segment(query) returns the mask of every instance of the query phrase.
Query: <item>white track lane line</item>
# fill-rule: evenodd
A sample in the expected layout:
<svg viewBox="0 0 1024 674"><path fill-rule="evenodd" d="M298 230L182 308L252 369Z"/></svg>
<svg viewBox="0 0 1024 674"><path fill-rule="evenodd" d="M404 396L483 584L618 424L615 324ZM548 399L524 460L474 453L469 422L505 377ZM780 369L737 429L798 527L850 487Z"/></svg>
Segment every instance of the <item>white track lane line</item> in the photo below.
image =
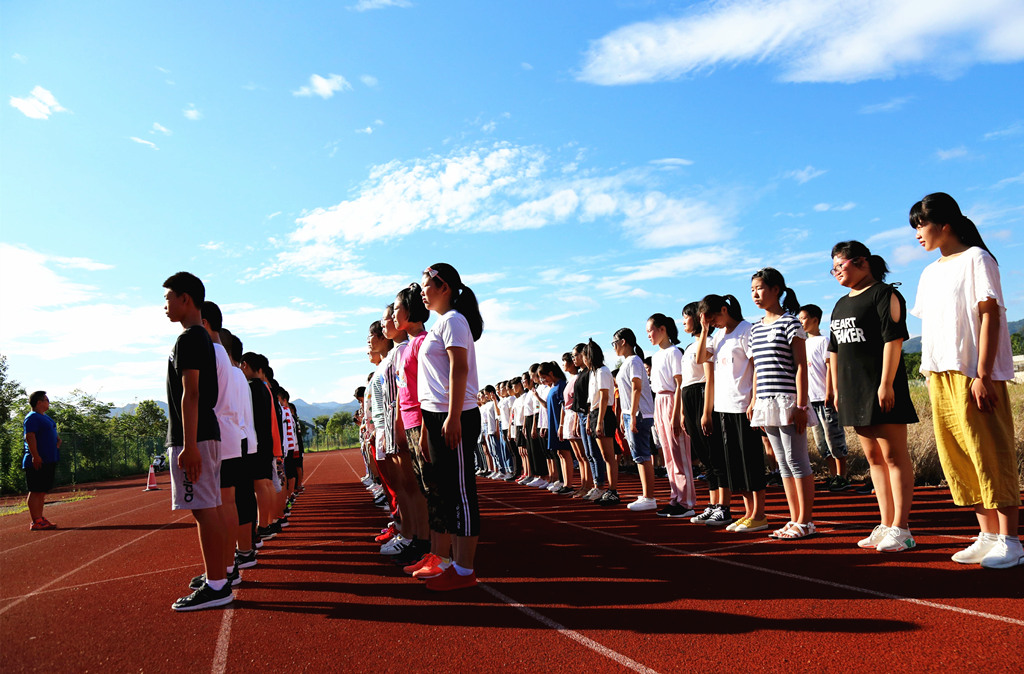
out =
<svg viewBox="0 0 1024 674"><path fill-rule="evenodd" d="M197 562L191 564L128 575L117 577L106 578L101 580L41 590L36 590L25 595L0 598L0 601L11 601L32 595L59 592L111 582L115 582L143 576L157 574L189 568L201 567L201 562Z"/></svg>
<svg viewBox="0 0 1024 674"><path fill-rule="evenodd" d="M658 674L656 670L651 669L636 661L552 620L533 609L517 601L484 583L479 583L479 587L493 596L544 625L555 630L564 636L599 654L612 660L634 671L646 674ZM358 479L358 474L352 466L347 457L343 455L342 457L355 477ZM222 674L220 671L214 674Z"/></svg>
<svg viewBox="0 0 1024 674"><path fill-rule="evenodd" d="M671 547L596 529L514 506L484 495L483 498L508 508L543 519L620 540L683 555L701 558L736 567L843 590L917 605L925 607L973 616L1020 626L1024 626L1024 620L959 607L870 589L801 575L780 570L762 567L721 556L713 556L705 552L684 552Z"/></svg>
<svg viewBox="0 0 1024 674"><path fill-rule="evenodd" d="M163 525L156 529L151 530L121 545L82 564L71 571L67 572L56 578L44 584L35 590L23 596L0 609L0 616L8 611L53 585L102 559L107 557L157 532L190 516L191 512L184 515Z"/></svg>

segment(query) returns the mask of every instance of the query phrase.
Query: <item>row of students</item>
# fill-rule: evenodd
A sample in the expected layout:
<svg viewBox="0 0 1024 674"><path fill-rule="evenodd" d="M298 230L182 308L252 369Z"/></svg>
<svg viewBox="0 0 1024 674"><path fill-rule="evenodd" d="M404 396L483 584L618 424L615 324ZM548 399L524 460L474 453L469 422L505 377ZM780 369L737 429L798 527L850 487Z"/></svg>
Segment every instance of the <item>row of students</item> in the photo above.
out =
<svg viewBox="0 0 1024 674"><path fill-rule="evenodd" d="M171 478L172 509L190 510L196 521L205 572L190 580L190 593L171 604L175 611L192 611L224 605L233 601L232 587L241 583L241 569L256 566L256 549L288 525L288 511L301 487L301 435L298 431L298 417L286 391L277 386L267 359L256 353L243 353L241 340L224 328L222 312L216 304L205 300L205 288L200 279L187 272L179 272L165 280L165 314L183 327L168 361L167 384L169 414L167 440Z"/></svg>
<svg viewBox="0 0 1024 674"><path fill-rule="evenodd" d="M623 360L614 377L605 365L603 352L592 340L562 357L568 380L555 363L542 363L478 399L482 409L494 405L499 430L481 435L488 475L612 505L620 502L613 439L617 428L639 469L642 493L628 507L632 510L654 510L650 427L657 427L670 483L670 503L657 514L742 532L770 529L765 512L765 441L774 453L787 499L789 521L769 536L795 541L817 535L813 517L814 487L808 452L807 429L818 432L817 445L828 460L830 489L847 488L845 427L854 427L868 462L881 521L858 546L883 552L900 552L917 546L908 526L915 479L907 445L907 424L917 423L902 355L902 342L907 339L906 302L895 284L885 283L888 265L859 241L844 241L833 246L831 274L849 292L833 307L829 338L820 335L821 308L800 304L780 272L769 266L751 276L751 300L765 313L754 324L744 319L739 301L731 295L709 295L683 309L684 330L697 338L680 352L675 321L659 313L649 317L647 339L660 350L651 358L649 380L641 365L643 354L631 329L616 330L612 347ZM910 220L923 247L944 254L923 273L914 314L923 317L923 372L928 375L940 456L955 502L975 507L981 531L970 547L954 556L954 561L1000 568L1024 563L1018 535L1020 498L1012 420L1004 383L1012 377L1009 338L997 266L973 224L948 195L936 193L914 205ZM710 491L709 505L696 516L690 451L701 459ZM555 408L562 402L557 432L545 428L536 411ZM573 456L580 467L581 489L571 488ZM732 511L733 495L742 499L743 515ZM491 435L507 450L494 451ZM511 474L517 453L520 477Z"/></svg>
<svg viewBox="0 0 1024 674"><path fill-rule="evenodd" d="M447 591L476 585L474 562L480 522L476 490L474 446L481 430L481 415L476 403L479 392L475 348L484 328L476 297L453 266L439 262L424 270L421 281L401 290L379 320L370 326L368 343L371 361L377 365L362 393L365 413L360 417L367 467L363 482L379 495L388 492L386 507L393 519L375 540L382 544L380 552L402 565L407 574L425 581L428 590ZM436 319L428 330L425 325L433 313Z"/></svg>

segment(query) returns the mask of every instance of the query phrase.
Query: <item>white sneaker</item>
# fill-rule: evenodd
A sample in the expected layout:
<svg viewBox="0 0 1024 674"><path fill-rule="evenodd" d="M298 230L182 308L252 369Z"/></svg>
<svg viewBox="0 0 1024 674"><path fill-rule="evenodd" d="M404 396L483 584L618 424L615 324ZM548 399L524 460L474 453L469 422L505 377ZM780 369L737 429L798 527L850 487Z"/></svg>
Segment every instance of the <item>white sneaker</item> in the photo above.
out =
<svg viewBox="0 0 1024 674"><path fill-rule="evenodd" d="M529 483L526 485L538 488L545 488L549 486L549 483L543 478L538 478L537 481Z"/></svg>
<svg viewBox="0 0 1024 674"><path fill-rule="evenodd" d="M916 542L908 529L901 529L897 527L889 527L883 540L877 545L876 550L883 552L899 552L914 548L916 546Z"/></svg>
<svg viewBox="0 0 1024 674"><path fill-rule="evenodd" d="M547 487L547 491L556 492L560 490L564 485L560 480L552 483Z"/></svg>
<svg viewBox="0 0 1024 674"><path fill-rule="evenodd" d="M998 535L996 543L980 563L983 568L997 569L1012 568L1017 566L1024 565L1024 550L1019 538L1013 538L1003 535Z"/></svg>
<svg viewBox="0 0 1024 674"><path fill-rule="evenodd" d="M648 511L657 509L657 503L655 498L640 496L638 496L636 500L628 504L627 509L634 511Z"/></svg>
<svg viewBox="0 0 1024 674"><path fill-rule="evenodd" d="M590 501L595 501L602 497L604 493L602 489L594 487L582 498Z"/></svg>
<svg viewBox="0 0 1024 674"><path fill-rule="evenodd" d="M968 547L952 555L951 559L955 562L962 564L980 564L985 557L996 545L998 541L998 535L980 532L974 542Z"/></svg>
<svg viewBox="0 0 1024 674"><path fill-rule="evenodd" d="M541 482L546 482L540 477L534 477L524 482L524 486L534 487L539 486Z"/></svg>
<svg viewBox="0 0 1024 674"><path fill-rule="evenodd" d="M880 524L876 526L868 537L861 540L857 543L858 547L866 549L876 549L878 544L884 539L889 527Z"/></svg>
<svg viewBox="0 0 1024 674"><path fill-rule="evenodd" d="M380 486L371 480L370 482L366 483L366 490L369 491L373 492L374 491Z"/></svg>
<svg viewBox="0 0 1024 674"><path fill-rule="evenodd" d="M402 552L411 542L400 535L402 534L397 534L381 546L380 553L386 555L396 555Z"/></svg>

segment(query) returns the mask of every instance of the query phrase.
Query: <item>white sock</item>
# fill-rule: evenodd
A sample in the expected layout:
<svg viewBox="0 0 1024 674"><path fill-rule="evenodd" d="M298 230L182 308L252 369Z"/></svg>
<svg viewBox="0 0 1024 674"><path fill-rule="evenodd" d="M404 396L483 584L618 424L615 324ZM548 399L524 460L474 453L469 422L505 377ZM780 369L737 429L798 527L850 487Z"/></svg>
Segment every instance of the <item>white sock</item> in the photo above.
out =
<svg viewBox="0 0 1024 674"><path fill-rule="evenodd" d="M227 579L215 580L208 580L206 581L210 588L216 591L221 591L225 586L227 582Z"/></svg>
<svg viewBox="0 0 1024 674"><path fill-rule="evenodd" d="M990 542L994 542L998 540L998 535L994 533L981 532L979 535L979 538Z"/></svg>
<svg viewBox="0 0 1024 674"><path fill-rule="evenodd" d="M453 563L452 565L455 569L456 573L460 576L467 576L473 574L473 569L468 569L459 565L458 563Z"/></svg>
<svg viewBox="0 0 1024 674"><path fill-rule="evenodd" d="M439 567L445 570L453 564L451 558L445 557L441 557Z"/></svg>
<svg viewBox="0 0 1024 674"><path fill-rule="evenodd" d="M227 568L226 570L227 574L231 574L233 572L235 567L233 565L228 567Z"/></svg>

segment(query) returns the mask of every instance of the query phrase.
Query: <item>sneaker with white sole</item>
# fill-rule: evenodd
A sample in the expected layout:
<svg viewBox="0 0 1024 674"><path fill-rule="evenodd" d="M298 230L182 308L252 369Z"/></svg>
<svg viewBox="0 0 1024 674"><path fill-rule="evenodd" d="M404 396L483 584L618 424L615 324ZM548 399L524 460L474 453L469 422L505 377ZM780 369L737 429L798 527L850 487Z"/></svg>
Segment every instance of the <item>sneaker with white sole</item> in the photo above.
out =
<svg viewBox="0 0 1024 674"><path fill-rule="evenodd" d="M865 549L876 549L878 545L885 537L889 527L880 524L876 526L868 536L857 543L858 547Z"/></svg>
<svg viewBox="0 0 1024 674"><path fill-rule="evenodd" d="M981 567L992 569L1004 569L1024 565L1024 550L1018 537L1011 537L1004 535L998 535L996 543L981 561Z"/></svg>
<svg viewBox="0 0 1024 674"><path fill-rule="evenodd" d="M400 534L396 534L395 536L380 547L380 553L384 555L397 555L404 551L404 550L410 543L409 539L404 538Z"/></svg>
<svg viewBox="0 0 1024 674"><path fill-rule="evenodd" d="M174 611L192 611L225 605L233 601L233 596L230 583L226 583L221 590L213 590L205 581L201 588L196 590L189 595L178 599L171 607Z"/></svg>
<svg viewBox="0 0 1024 674"><path fill-rule="evenodd" d="M543 489L548 487L549 483L543 478L539 477L537 479L527 484L526 486L534 487Z"/></svg>
<svg viewBox="0 0 1024 674"><path fill-rule="evenodd" d="M723 527L729 525L734 521L729 510L724 505L718 505L710 518L706 520L705 525L713 527Z"/></svg>
<svg viewBox="0 0 1024 674"><path fill-rule="evenodd" d="M602 497L604 493L604 491L598 487L594 487L582 498L589 501L596 501Z"/></svg>
<svg viewBox="0 0 1024 674"><path fill-rule="evenodd" d="M717 506L714 504L709 504L702 513L691 518L691 523L698 524L705 524L712 516L716 510Z"/></svg>
<svg viewBox="0 0 1024 674"><path fill-rule="evenodd" d="M748 520L748 518L742 518L739 520L737 520L726 526L725 529L727 531L735 531L740 526L745 524Z"/></svg>
<svg viewBox="0 0 1024 674"><path fill-rule="evenodd" d="M634 511L642 511L657 510L657 502L655 498L640 496L638 496L635 501L627 504L627 509Z"/></svg>
<svg viewBox="0 0 1024 674"><path fill-rule="evenodd" d="M564 485L559 479L554 482L549 484L547 488L548 491L555 492L559 491Z"/></svg>
<svg viewBox="0 0 1024 674"><path fill-rule="evenodd" d="M962 564L980 564L985 557L998 542L998 535L982 532L980 532L974 542L966 548L952 555L951 559L955 562Z"/></svg>
<svg viewBox="0 0 1024 674"><path fill-rule="evenodd" d="M903 529L896 527L889 527L884 538L879 543L875 549L881 552L900 552L916 547L916 542L909 529Z"/></svg>

